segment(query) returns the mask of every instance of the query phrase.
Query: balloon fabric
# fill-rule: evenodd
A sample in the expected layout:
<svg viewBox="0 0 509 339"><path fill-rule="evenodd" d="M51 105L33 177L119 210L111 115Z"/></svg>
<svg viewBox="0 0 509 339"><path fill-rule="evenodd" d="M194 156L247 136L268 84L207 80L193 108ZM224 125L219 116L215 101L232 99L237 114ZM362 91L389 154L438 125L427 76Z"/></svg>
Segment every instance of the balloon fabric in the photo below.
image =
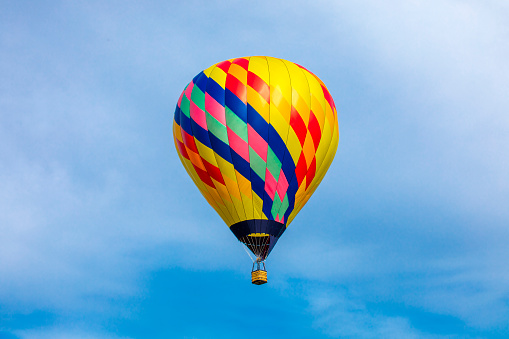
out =
<svg viewBox="0 0 509 339"><path fill-rule="evenodd" d="M216 64L199 73L185 88L180 97L175 111L173 129L175 145L181 161L192 179L210 205L214 208L238 239L245 244L257 257L259 261L265 260L279 238L308 200L322 180L336 153L339 136L337 113L332 97L321 80L302 66L282 59L262 56L255 56L227 60Z"/></svg>

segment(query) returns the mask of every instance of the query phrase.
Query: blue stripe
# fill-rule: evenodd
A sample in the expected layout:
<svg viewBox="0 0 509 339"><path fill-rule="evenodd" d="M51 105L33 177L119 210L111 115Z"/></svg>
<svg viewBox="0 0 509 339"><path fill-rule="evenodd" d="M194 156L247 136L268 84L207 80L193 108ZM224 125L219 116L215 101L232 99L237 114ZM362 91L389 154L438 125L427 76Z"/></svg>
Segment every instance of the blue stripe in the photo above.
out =
<svg viewBox="0 0 509 339"><path fill-rule="evenodd" d="M297 181L295 177L295 180L291 180L287 193L289 204L289 206L284 216L285 223L286 223L291 212L293 211L295 203L295 195L298 189Z"/></svg>
<svg viewBox="0 0 509 339"><path fill-rule="evenodd" d="M231 155L231 148L225 143L209 131L210 142L211 142L212 147L211 147L213 151L217 153L218 155L231 164L233 164L233 161Z"/></svg>
<svg viewBox="0 0 509 339"><path fill-rule="evenodd" d="M269 134L268 129L269 129L269 125L265 120L252 106L248 104L247 107L247 121L250 126L268 143L269 138Z"/></svg>
<svg viewBox="0 0 509 339"><path fill-rule="evenodd" d="M175 123L180 126L180 108L177 104L174 115Z"/></svg>
<svg viewBox="0 0 509 339"><path fill-rule="evenodd" d="M245 104L234 94L228 89L226 89L225 92L225 105L237 115L243 122L247 123L247 108Z"/></svg>
<svg viewBox="0 0 509 339"><path fill-rule="evenodd" d="M274 220L274 218L272 215L272 208L273 202L268 194L265 194L263 200L263 206L262 211L269 220Z"/></svg>
<svg viewBox="0 0 509 339"><path fill-rule="evenodd" d="M225 90L216 82L213 79L209 78L207 82L206 91L206 92L220 104L224 107L225 105Z"/></svg>
<svg viewBox="0 0 509 339"><path fill-rule="evenodd" d="M231 152L234 168L242 175L247 179L251 178L250 177L250 164L232 149Z"/></svg>
<svg viewBox="0 0 509 339"><path fill-rule="evenodd" d="M208 131L199 125L193 120L191 120L191 127L195 138L207 147L212 148L212 146L210 142L209 135Z"/></svg>
<svg viewBox="0 0 509 339"><path fill-rule="evenodd" d="M284 159L282 164L282 168L283 172L287 179L288 183L295 178L296 178L295 169L295 165L291 156L291 155L288 150L285 150L285 154Z"/></svg>
<svg viewBox="0 0 509 339"><path fill-rule="evenodd" d="M286 151L287 152L288 151L286 146L283 140L279 134L277 132L272 125L269 125L268 134L269 146L281 163L283 163L283 159Z"/></svg>
<svg viewBox="0 0 509 339"><path fill-rule="evenodd" d="M246 105L235 95L228 89L224 89L212 79L207 77L202 71L192 80L201 91L208 94L220 104L229 108L243 121L251 126L268 144L271 149L282 164L282 170L288 181L289 185L287 192L289 206L284 216L285 224L295 205L295 195L298 189L297 181L295 171L296 166L283 139L277 132L272 125L268 124L258 112L250 105ZM247 179L250 180L253 192L262 198L263 202L262 211L269 220L274 220L271 211L273 202L265 191L265 182L251 169L250 164L233 150L230 146L219 139L209 131L205 130L194 121L186 116L178 106L175 108L175 123L180 126L183 130L211 149L222 158L233 165L236 170Z"/></svg>
<svg viewBox="0 0 509 339"><path fill-rule="evenodd" d="M193 81L198 88L205 94L207 82L208 78L204 73L203 71L197 75L193 80Z"/></svg>
<svg viewBox="0 0 509 339"><path fill-rule="evenodd" d="M190 135L194 135L193 134L191 123L191 119L189 118L180 110L181 114L180 115L181 128Z"/></svg>
<svg viewBox="0 0 509 339"><path fill-rule="evenodd" d="M251 168L250 171L250 178L252 189L257 195L263 199L265 190L264 191L265 184L264 180L257 175Z"/></svg>

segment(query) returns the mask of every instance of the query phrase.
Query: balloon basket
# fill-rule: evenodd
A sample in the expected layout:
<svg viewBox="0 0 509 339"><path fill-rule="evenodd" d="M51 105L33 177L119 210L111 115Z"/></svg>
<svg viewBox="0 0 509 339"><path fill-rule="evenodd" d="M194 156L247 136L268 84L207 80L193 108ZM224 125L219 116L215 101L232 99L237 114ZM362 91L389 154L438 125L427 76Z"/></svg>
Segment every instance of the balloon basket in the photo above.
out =
<svg viewBox="0 0 509 339"><path fill-rule="evenodd" d="M260 266L260 262L257 261L257 265L255 270L255 263L253 263L252 276L252 284L259 285L261 285L267 283L267 272L265 269L265 265L262 261Z"/></svg>

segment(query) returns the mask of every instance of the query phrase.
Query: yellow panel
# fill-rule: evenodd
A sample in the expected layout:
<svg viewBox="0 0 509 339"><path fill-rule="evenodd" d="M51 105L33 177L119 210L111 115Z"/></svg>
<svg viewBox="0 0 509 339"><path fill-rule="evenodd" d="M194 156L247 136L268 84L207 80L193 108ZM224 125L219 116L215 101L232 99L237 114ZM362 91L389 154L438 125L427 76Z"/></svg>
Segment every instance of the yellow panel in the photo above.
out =
<svg viewBox="0 0 509 339"><path fill-rule="evenodd" d="M321 103L317 100L317 98L313 96L311 99L311 109L313 112L317 120L321 131L323 128L325 117L325 112L323 111Z"/></svg>
<svg viewBox="0 0 509 339"><path fill-rule="evenodd" d="M289 124L285 119L283 116L276 107L271 104L270 109L270 123L274 128L281 138L282 140L286 142L288 134Z"/></svg>
<svg viewBox="0 0 509 339"><path fill-rule="evenodd" d="M242 202L242 198L238 189L238 183L235 181L227 177L224 177L225 182L226 186L227 187L231 197L231 199L235 207L237 214L241 220L246 220L244 208L244 206Z"/></svg>
<svg viewBox="0 0 509 339"><path fill-rule="evenodd" d="M311 109L315 115L319 123L321 131L323 128L325 117L325 107L326 101L323 92L322 88L319 82L317 81L315 76L307 72L306 74L311 94Z"/></svg>
<svg viewBox="0 0 509 339"><path fill-rule="evenodd" d="M254 213L257 219L265 219L262 211L263 207L263 199L260 197L254 192L252 192L253 201L254 209Z"/></svg>
<svg viewBox="0 0 509 339"><path fill-rule="evenodd" d="M297 164L302 150L299 139L298 138L294 131L290 127L288 134L288 138L286 144L287 147L290 153L295 164Z"/></svg>
<svg viewBox="0 0 509 339"><path fill-rule="evenodd" d="M227 177L236 182L236 177L235 170L232 164L222 158L223 157L218 156L216 158L218 167L223 175L223 179Z"/></svg>
<svg viewBox="0 0 509 339"><path fill-rule="evenodd" d="M331 129L335 129L332 126L335 126L337 122L336 114L335 113L332 109L332 108L327 101L326 103L325 110L326 120L329 124L331 127Z"/></svg>
<svg viewBox="0 0 509 339"><path fill-rule="evenodd" d="M238 189L238 183L234 180L230 179L230 178L226 176L222 178L225 180L225 185L227 188L231 198L235 197L236 198L240 200L241 198L240 193Z"/></svg>
<svg viewBox="0 0 509 339"><path fill-rule="evenodd" d="M267 57L267 61L269 66L270 74L269 84L270 88L270 122L276 129L280 133L278 129L279 126L273 123L273 119L275 115L279 115L288 124L290 120L292 96L291 82L287 67L283 61L275 58ZM286 133L280 135L285 142L286 140ZM276 118L279 125L282 120Z"/></svg>
<svg viewBox="0 0 509 339"><path fill-rule="evenodd" d="M295 207L288 219L287 224L288 226L292 222L295 217L308 201L313 194L316 190L323 179L332 162L332 158L331 161L327 162L322 167L320 175L315 176L311 184L305 193L303 197L299 197L299 200L296 199L296 202ZM332 145L331 150L334 150L334 145ZM335 152L330 151L335 154Z"/></svg>
<svg viewBox="0 0 509 339"><path fill-rule="evenodd" d="M252 196L252 189L250 181L248 180L237 171L235 170L237 178L238 185L245 211L246 215L246 218L250 219L254 219L253 205Z"/></svg>
<svg viewBox="0 0 509 339"><path fill-rule="evenodd" d="M217 65L213 65L209 67L203 71L206 76L209 77L210 77L210 75L212 71L216 66Z"/></svg>
<svg viewBox="0 0 509 339"><path fill-rule="evenodd" d="M257 91L252 88L248 86L247 89L247 102L263 117L266 122L269 122L269 104Z"/></svg>
<svg viewBox="0 0 509 339"><path fill-rule="evenodd" d="M281 92L286 89L281 86L276 85L275 87L271 87L271 106L278 110L279 114L281 114L288 123L290 122L291 108L290 102L291 100L291 94L292 92L290 87L287 88L288 92L287 93ZM287 97L290 98L288 101Z"/></svg>
<svg viewBox="0 0 509 339"><path fill-rule="evenodd" d="M227 225L231 225L231 218L229 214L224 210L224 205L222 208L218 203L218 202L213 195L209 192L209 186L204 184L199 177L196 172L191 162L187 158L182 157L179 152L179 157L186 170L196 186L208 202L214 209Z"/></svg>
<svg viewBox="0 0 509 339"><path fill-rule="evenodd" d="M231 216L227 208L216 190L207 185L205 185L207 188L212 197L217 203L219 208L222 212L224 216L228 221L227 225L228 224L232 224L234 220Z"/></svg>
<svg viewBox="0 0 509 339"><path fill-rule="evenodd" d="M213 182L216 187L219 194L223 201L226 208L231 216L234 223L241 221L241 219L238 214L237 211L236 207L232 200L232 198L229 193L226 187L214 179L212 179Z"/></svg>
<svg viewBox="0 0 509 339"><path fill-rule="evenodd" d="M295 207L301 201L305 194L306 181L307 179L305 176L304 180L299 187L295 195Z"/></svg>
<svg viewBox="0 0 509 339"><path fill-rule="evenodd" d="M230 194L229 193L226 186L219 182L213 178L211 178L212 181L219 195L227 208L229 205L227 204L229 204L233 205ZM236 212L233 208L233 212L232 216L236 217Z"/></svg>
<svg viewBox="0 0 509 339"><path fill-rule="evenodd" d="M215 153L212 149L207 146L203 144L197 139L195 139L195 143L199 152L199 155L208 162L217 167L219 167L217 165Z"/></svg>
<svg viewBox="0 0 509 339"><path fill-rule="evenodd" d="M232 75L245 85L247 86L247 72L244 68L239 65L235 64L231 64L228 70L228 73Z"/></svg>
<svg viewBox="0 0 509 339"><path fill-rule="evenodd" d="M323 127L321 141L316 152L317 163L317 171L318 171L325 157L330 145L330 141L332 137L332 134L331 127L328 120L325 120L324 129Z"/></svg>
<svg viewBox="0 0 509 339"><path fill-rule="evenodd" d="M338 127L338 123L336 118L332 117L332 125L328 126L329 119L326 120L324 132L328 133L326 140L331 140L329 144L320 145L318 150L320 153L317 152L317 159L319 161L318 156L320 156L320 164L317 160L317 175L322 171L323 171L322 166L326 165L328 161L332 161L336 151L337 147L338 132L337 127ZM326 110L328 117L332 115L332 112L329 105L327 105L327 110ZM332 148L334 150L332 154L330 152ZM327 126L328 127L333 130L328 130ZM325 151L325 156L323 155Z"/></svg>
<svg viewBox="0 0 509 339"><path fill-rule="evenodd" d="M202 170L206 171L206 169L203 164L199 155L190 149L186 146L186 149L190 159L192 163Z"/></svg>
<svg viewBox="0 0 509 339"><path fill-rule="evenodd" d="M292 95L292 105L298 109L299 113L307 126L309 119L310 96L310 92L308 82L305 73L306 71L294 64L294 63L283 60L288 69L290 76L292 89L295 91Z"/></svg>
<svg viewBox="0 0 509 339"><path fill-rule="evenodd" d="M331 164L336 153L339 139L339 132L338 128L337 119L335 121L335 127L332 136L330 136L330 130L326 139L326 140L330 140L329 145L327 148L323 161L317 169L316 175L311 184L306 191L303 197L296 198L296 202L295 207L288 219L287 224L288 225L292 222L295 217L307 202L315 191L323 179ZM325 149L326 147L321 146Z"/></svg>
<svg viewBox="0 0 509 339"><path fill-rule="evenodd" d="M339 139L339 132L338 123L336 119L335 123L335 127L333 133L333 135L331 141L331 145L329 149L325 158L324 163L326 163L328 167L329 166L333 159L337 150Z"/></svg>
<svg viewBox="0 0 509 339"><path fill-rule="evenodd" d="M182 143L183 143L182 137L181 134L181 129L179 125L177 125L174 121L173 126L173 132L174 138L175 138ZM177 145L176 142L175 144Z"/></svg>
<svg viewBox="0 0 509 339"><path fill-rule="evenodd" d="M249 86L247 88L247 101L263 118L269 124L269 113L270 105L258 92ZM268 81L269 77L269 71L267 62L264 57L251 57L248 66L249 72L254 73L264 81L266 82L267 87L267 91L266 95L270 96L270 90ZM252 190L253 206L253 213L256 219L261 219L263 206L263 197L258 197L256 193ZM270 97L268 99L270 102Z"/></svg>
<svg viewBox="0 0 509 339"><path fill-rule="evenodd" d="M211 71L210 78L212 79L224 89L225 89L226 78L227 74L221 69L217 67L216 67Z"/></svg>
<svg viewBox="0 0 509 339"><path fill-rule="evenodd" d="M253 214L255 219L261 219L263 204L263 203L262 199L256 199L257 195L253 190L251 197L252 195Z"/></svg>
<svg viewBox="0 0 509 339"><path fill-rule="evenodd" d="M238 215L231 215L229 210L227 208L225 203L217 191L216 192L217 186L213 188L205 184L203 184L206 188L212 197L217 203L219 208L222 212L224 216L227 220L232 221L237 218L238 220ZM191 150L186 146L186 149L190 159L191 159L192 164L205 171L208 173L205 167L199 154L197 154ZM202 144L197 140L195 138L195 144L199 153L204 152L207 147ZM197 180L202 181L197 174L195 174Z"/></svg>
<svg viewBox="0 0 509 339"><path fill-rule="evenodd" d="M309 122L310 111L310 107L309 105L304 98L308 95L308 100L310 101L309 91L308 93L298 93L297 90L293 89L292 96L293 94L292 101L292 105L296 108L303 120L306 126L308 126Z"/></svg>
<svg viewBox="0 0 509 339"><path fill-rule="evenodd" d="M248 70L254 73L259 77L267 84L269 84L269 75L268 62L266 58L267 57L253 56L255 57L250 57L249 62Z"/></svg>
<svg viewBox="0 0 509 339"><path fill-rule="evenodd" d="M246 212L246 220L249 220L254 219L253 208L252 203L248 206L246 202L246 201L250 201L250 197L245 194L241 192L241 194L242 200L244 204L244 208ZM250 191L249 193L251 193Z"/></svg>
<svg viewBox="0 0 509 339"><path fill-rule="evenodd" d="M310 133L308 131L303 147L303 151L306 162L308 169L315 155L315 150L312 138Z"/></svg>

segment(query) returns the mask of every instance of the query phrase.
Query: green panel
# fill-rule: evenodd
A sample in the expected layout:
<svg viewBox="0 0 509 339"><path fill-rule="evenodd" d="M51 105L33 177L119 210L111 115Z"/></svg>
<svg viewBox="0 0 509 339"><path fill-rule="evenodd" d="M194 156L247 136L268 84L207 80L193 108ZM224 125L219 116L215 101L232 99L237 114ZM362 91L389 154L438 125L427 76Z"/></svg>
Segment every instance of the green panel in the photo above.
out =
<svg viewBox="0 0 509 339"><path fill-rule="evenodd" d="M249 148L250 162L250 166L257 175L264 180L265 180L265 176L266 164L264 160L250 147Z"/></svg>
<svg viewBox="0 0 509 339"><path fill-rule="evenodd" d="M182 111L186 116L190 118L190 102L187 98L185 94L184 94L182 98L180 107Z"/></svg>
<svg viewBox="0 0 509 339"><path fill-rule="evenodd" d="M274 219L275 220L277 215L279 212L281 206L281 202L279 196L276 191L271 211L272 216Z"/></svg>
<svg viewBox="0 0 509 339"><path fill-rule="evenodd" d="M285 194L285 196L282 202L281 207L279 213L280 217L284 216L289 206L288 195L289 194ZM285 222L287 221L286 219ZM277 193L276 194L277 196Z"/></svg>
<svg viewBox="0 0 509 339"><path fill-rule="evenodd" d="M282 164L281 163L277 157L273 152L270 147L268 147L267 160L267 167L270 172L274 178L278 181L281 168Z"/></svg>
<svg viewBox="0 0 509 339"><path fill-rule="evenodd" d="M227 145L229 145L227 131L226 127L221 123L214 117L207 112L206 117L207 127L210 133L211 133L226 144Z"/></svg>
<svg viewBox="0 0 509 339"><path fill-rule="evenodd" d="M229 128L247 143L248 143L248 133L247 124L243 121L232 111L227 107L225 107L225 111L226 123Z"/></svg>
<svg viewBox="0 0 509 339"><path fill-rule="evenodd" d="M205 95L198 86L195 85L193 88L191 96L191 99L195 105L196 104L201 110L205 111Z"/></svg>

